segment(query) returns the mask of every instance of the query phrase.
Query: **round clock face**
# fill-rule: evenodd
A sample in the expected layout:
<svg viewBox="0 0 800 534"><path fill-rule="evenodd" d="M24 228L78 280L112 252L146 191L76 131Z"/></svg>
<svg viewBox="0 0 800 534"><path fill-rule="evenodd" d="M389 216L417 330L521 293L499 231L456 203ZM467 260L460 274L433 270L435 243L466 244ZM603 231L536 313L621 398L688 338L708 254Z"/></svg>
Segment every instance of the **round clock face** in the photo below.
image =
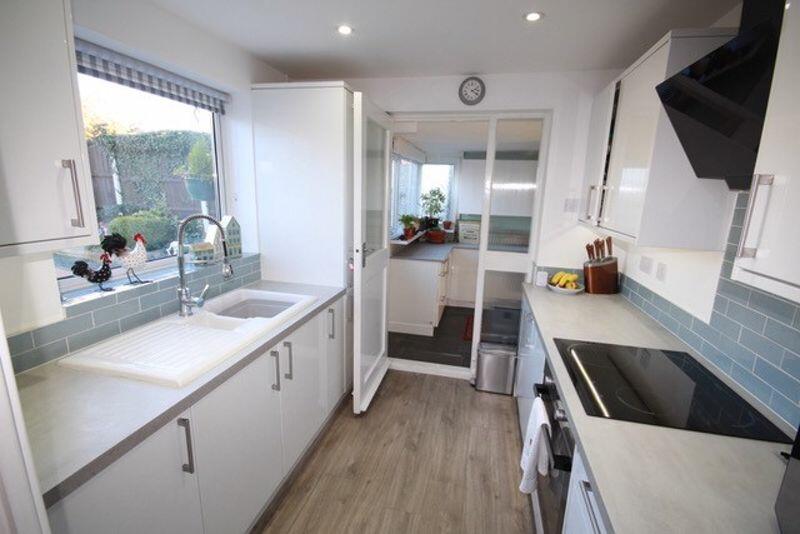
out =
<svg viewBox="0 0 800 534"><path fill-rule="evenodd" d="M482 101L485 95L485 84L479 77L469 77L462 82L459 89L459 99L466 105L475 105Z"/></svg>

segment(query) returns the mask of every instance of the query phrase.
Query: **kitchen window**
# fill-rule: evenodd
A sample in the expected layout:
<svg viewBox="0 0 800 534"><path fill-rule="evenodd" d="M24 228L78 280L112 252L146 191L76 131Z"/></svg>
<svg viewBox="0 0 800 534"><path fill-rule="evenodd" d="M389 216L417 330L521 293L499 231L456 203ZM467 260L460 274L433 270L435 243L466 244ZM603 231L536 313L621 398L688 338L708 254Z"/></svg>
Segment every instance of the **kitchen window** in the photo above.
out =
<svg viewBox="0 0 800 534"><path fill-rule="evenodd" d="M148 263L143 272L174 265L178 221L191 214L204 213L216 218L222 215L221 194L219 128L226 96L150 65L76 39L79 67L78 80L98 226L96 231L99 238L112 233L122 234L132 249L136 244L132 237L137 233L143 234L146 241ZM92 266L99 266L99 257L103 252L99 245L58 251L53 257L62 291L86 286L88 282L72 275L71 267L76 260L84 260ZM205 226L199 222L187 229L187 244L204 240ZM111 267L118 267L116 260Z"/></svg>
<svg viewBox="0 0 800 534"><path fill-rule="evenodd" d="M449 218L451 213L450 206L451 188L454 175L454 166L450 164L423 164L400 156L395 154L392 159L392 188L390 222L389 234L391 239L403 233L403 228L398 219L405 214L409 214L419 217L423 216L420 199L422 195L429 193L432 189L439 188L444 192L446 199L442 220Z"/></svg>

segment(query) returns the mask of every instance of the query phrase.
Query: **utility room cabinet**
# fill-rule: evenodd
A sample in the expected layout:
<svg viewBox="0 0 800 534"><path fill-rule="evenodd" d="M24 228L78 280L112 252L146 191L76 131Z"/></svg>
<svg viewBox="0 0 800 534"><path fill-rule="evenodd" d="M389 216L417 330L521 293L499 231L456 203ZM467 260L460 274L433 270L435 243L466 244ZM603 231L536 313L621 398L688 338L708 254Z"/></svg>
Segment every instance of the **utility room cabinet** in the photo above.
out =
<svg viewBox="0 0 800 534"><path fill-rule="evenodd" d="M0 116L0 251L2 257L97 243L97 229L92 187L78 93L70 6L67 0L4 0L0 6Z"/></svg>
<svg viewBox="0 0 800 534"><path fill-rule="evenodd" d="M434 336L434 329L438 326L445 307L450 269L450 256L444 262L410 259L391 258L389 266L388 303L388 331L427 336Z"/></svg>
<svg viewBox="0 0 800 534"><path fill-rule="evenodd" d="M703 30L674 30L663 38L595 98L591 115L580 220L600 231L640 246L710 250L721 250L724 245L733 197L723 180L697 179L654 88L664 80L731 39L737 34L729 29L707 29Z"/></svg>
<svg viewBox="0 0 800 534"><path fill-rule="evenodd" d="M800 81L800 7L795 1L785 12L773 79L751 191L739 248L734 263L732 278L800 303L800 226L797 220L797 211L800 204L800 150L797 145L800 134L800 105L796 99Z"/></svg>

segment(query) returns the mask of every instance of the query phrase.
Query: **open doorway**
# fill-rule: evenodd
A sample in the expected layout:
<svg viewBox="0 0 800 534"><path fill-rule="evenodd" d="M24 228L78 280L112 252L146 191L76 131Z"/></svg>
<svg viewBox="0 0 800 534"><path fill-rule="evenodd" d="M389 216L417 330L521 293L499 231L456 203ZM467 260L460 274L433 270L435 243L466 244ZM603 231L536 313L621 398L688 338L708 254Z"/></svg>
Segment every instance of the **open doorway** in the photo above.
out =
<svg viewBox="0 0 800 534"><path fill-rule="evenodd" d="M467 374L474 365L475 350L481 341L499 336L492 330L499 326L497 313L485 313L483 308L515 308L507 283L485 283L486 254L492 255L490 268L499 272L500 279L511 280L519 296L528 265L532 266L541 147L545 121L543 117L414 117L412 121L397 117L392 147L391 214L389 232L391 247L388 300L389 316L389 357L393 359L460 368ZM432 209L427 199L436 190L441 202ZM512 327L501 340L508 345L516 341ZM505 270L514 275L503 279Z"/></svg>

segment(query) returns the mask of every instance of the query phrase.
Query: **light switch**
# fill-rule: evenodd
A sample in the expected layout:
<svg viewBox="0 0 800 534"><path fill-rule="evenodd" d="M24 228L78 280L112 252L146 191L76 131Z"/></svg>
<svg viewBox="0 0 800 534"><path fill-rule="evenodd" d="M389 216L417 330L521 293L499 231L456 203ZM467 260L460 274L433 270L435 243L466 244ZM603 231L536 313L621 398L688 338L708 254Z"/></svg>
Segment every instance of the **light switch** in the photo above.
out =
<svg viewBox="0 0 800 534"><path fill-rule="evenodd" d="M646 256L641 256L639 263L639 270L644 273L648 274L652 274L653 264L653 258Z"/></svg>
<svg viewBox="0 0 800 534"><path fill-rule="evenodd" d="M666 278L666 274L667 268L666 264L662 262L658 262L657 264L656 271L656 279L662 282L665 282Z"/></svg>

